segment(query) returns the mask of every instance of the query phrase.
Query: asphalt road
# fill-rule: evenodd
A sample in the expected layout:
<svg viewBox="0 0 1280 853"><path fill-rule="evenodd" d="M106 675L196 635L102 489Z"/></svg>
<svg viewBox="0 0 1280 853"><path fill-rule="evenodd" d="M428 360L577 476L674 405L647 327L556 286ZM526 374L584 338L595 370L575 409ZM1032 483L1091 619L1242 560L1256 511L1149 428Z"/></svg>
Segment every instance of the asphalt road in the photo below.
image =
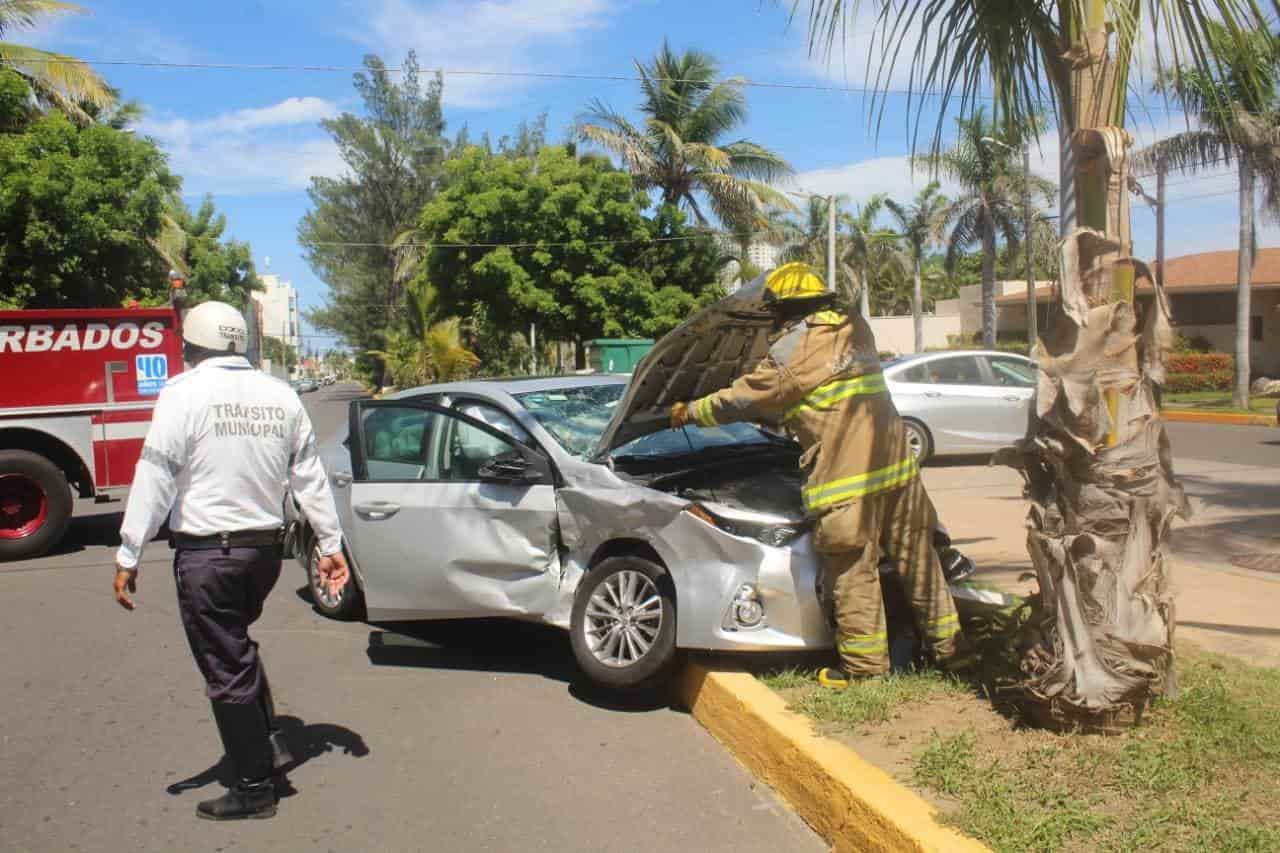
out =
<svg viewBox="0 0 1280 853"><path fill-rule="evenodd" d="M275 820L220 824L195 819L195 802L220 793L220 745L180 628L167 548L159 541L148 546L139 579L138 610L127 614L110 599L111 559L121 505L86 508L60 554L0 566L3 726L0 730L0 850L9 851L516 851L821 851L825 846L767 790L757 785L692 719L659 703L623 703L581 685L562 632L506 621L420 624L394 634L366 624L329 622L311 610L301 569L288 564L256 630L298 764L289 774L292 785ZM320 434L332 434L356 388L337 386L305 396Z"/></svg>
<svg viewBox="0 0 1280 853"><path fill-rule="evenodd" d="M1180 458L1264 467L1280 467L1280 427L1239 426L1176 422L1165 424L1176 464Z"/></svg>

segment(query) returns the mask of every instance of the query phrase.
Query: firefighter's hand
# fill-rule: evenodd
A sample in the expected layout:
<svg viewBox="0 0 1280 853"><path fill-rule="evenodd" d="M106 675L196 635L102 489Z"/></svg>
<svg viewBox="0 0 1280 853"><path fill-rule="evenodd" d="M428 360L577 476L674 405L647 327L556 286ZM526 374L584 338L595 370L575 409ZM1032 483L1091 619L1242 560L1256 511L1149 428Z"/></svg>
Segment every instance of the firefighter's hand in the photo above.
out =
<svg viewBox="0 0 1280 853"><path fill-rule="evenodd" d="M128 594L136 592L137 569L127 569L117 566L113 584L115 599L123 608L130 611L134 610L136 606Z"/></svg>
<svg viewBox="0 0 1280 853"><path fill-rule="evenodd" d="M318 572L322 583L330 595L336 597L340 595L349 578L349 568L342 551L338 551L336 554L319 557Z"/></svg>
<svg viewBox="0 0 1280 853"><path fill-rule="evenodd" d="M689 404L685 402L677 402L671 407L670 414L671 427L674 429L682 428L692 422L692 418Z"/></svg>

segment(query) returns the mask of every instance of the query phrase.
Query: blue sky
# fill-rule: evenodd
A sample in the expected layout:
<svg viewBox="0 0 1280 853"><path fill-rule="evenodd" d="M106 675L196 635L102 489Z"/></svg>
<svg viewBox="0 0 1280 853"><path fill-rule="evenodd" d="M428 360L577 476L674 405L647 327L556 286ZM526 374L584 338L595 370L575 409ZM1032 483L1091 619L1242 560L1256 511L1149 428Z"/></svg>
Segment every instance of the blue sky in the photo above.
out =
<svg viewBox="0 0 1280 853"><path fill-rule="evenodd" d="M650 57L665 37L677 48L696 47L719 58L724 73L756 81L857 87L864 79L865 35L827 63L807 56L802 23L788 28L785 6L769 0L258 0L174 3L169 0L83 0L93 14L67 18L19 39L93 60L220 64L339 66L339 71L174 69L105 65L98 69L128 97L142 102L147 116L140 129L164 147L192 202L211 192L237 238L251 242L259 269L292 279L307 307L324 303L325 287L308 268L295 238L297 222L309 207L305 189L311 175L340 173L343 165L317 121L360 106L351 86L351 73L371 51L395 66L412 47L424 69L631 76L635 57ZM776 149L797 168L796 189L849 194L855 201L881 190L905 199L928 179L912 174L905 158L910 149L902 99L892 98L878 134L868 129L867 105L857 93L756 87L748 89L750 117L741 134ZM497 77L446 73L444 95L450 134L463 126L498 137L545 110L552 141L562 139L575 117L593 96L631 113L639 97L635 82ZM1169 255L1234 247L1237 233L1233 176L1221 173L1194 177L1170 176ZM1140 145L1185 127L1182 116L1167 114L1153 97L1149 115L1130 126ZM1154 216L1135 203L1133 221L1137 255L1153 254ZM1056 179L1056 138L1047 135L1034 167ZM1268 224L1260 234L1263 245L1276 245L1280 230ZM311 342L323 349L331 341L318 337Z"/></svg>

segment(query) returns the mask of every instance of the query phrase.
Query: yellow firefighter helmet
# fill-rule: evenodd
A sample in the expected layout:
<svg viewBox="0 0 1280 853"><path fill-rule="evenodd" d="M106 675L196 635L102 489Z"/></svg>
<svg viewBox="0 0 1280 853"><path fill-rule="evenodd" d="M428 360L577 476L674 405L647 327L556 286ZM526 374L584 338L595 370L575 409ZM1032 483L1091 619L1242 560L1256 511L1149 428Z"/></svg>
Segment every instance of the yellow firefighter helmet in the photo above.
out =
<svg viewBox="0 0 1280 853"><path fill-rule="evenodd" d="M805 262L791 262L778 267L768 274L765 284L765 297L767 301L782 302L814 299L830 295L822 278Z"/></svg>

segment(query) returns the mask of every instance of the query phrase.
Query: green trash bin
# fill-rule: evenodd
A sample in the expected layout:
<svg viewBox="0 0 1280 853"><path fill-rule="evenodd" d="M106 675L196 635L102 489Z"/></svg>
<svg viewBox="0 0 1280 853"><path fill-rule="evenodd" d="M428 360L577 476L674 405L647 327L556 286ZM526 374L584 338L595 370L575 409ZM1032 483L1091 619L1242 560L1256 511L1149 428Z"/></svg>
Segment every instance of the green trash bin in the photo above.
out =
<svg viewBox="0 0 1280 853"><path fill-rule="evenodd" d="M589 342L589 365L594 371L602 373L631 373L648 351L652 348L654 341L650 339L597 339Z"/></svg>

